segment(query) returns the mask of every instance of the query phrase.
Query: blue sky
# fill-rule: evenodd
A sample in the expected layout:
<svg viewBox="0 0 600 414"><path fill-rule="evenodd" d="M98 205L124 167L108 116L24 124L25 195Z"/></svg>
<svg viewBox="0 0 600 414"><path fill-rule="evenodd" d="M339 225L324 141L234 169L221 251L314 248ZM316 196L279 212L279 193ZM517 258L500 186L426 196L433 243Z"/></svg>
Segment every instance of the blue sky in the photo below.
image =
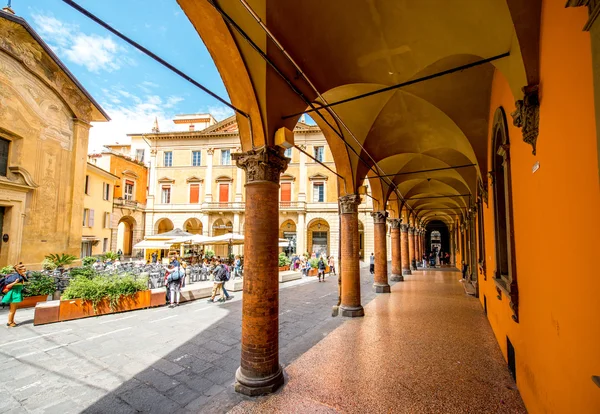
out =
<svg viewBox="0 0 600 414"><path fill-rule="evenodd" d="M106 143L127 142L126 133L150 131L154 117L158 117L161 131L170 130L172 115L183 113L210 112L219 121L233 114L230 109L182 79L82 15L59 0L12 0L12 7L16 14L26 19L40 35L53 49L74 75L107 112L113 121L106 123L96 123L90 133L90 151L98 150ZM77 0L79 4L192 77L219 95L229 100L225 88L210 56L199 36L175 0ZM0 0L0 4L5 5L8 0Z"/></svg>

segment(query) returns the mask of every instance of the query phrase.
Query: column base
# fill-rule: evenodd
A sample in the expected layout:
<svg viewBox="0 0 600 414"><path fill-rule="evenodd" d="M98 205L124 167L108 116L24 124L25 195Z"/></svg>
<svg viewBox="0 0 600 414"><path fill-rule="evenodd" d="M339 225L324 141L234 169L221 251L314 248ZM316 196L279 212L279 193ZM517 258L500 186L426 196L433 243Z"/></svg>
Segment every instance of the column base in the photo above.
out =
<svg viewBox="0 0 600 414"><path fill-rule="evenodd" d="M403 269L402 271L402 275L412 275L412 273L410 269Z"/></svg>
<svg viewBox="0 0 600 414"><path fill-rule="evenodd" d="M392 274L390 278L391 281L404 281L404 277L400 274Z"/></svg>
<svg viewBox="0 0 600 414"><path fill-rule="evenodd" d="M391 292L390 285L388 284L378 284L377 283L373 284L374 293L389 293Z"/></svg>
<svg viewBox="0 0 600 414"><path fill-rule="evenodd" d="M363 317L364 315L364 310L362 306L355 307L351 307L342 305L340 307L341 312L341 316L350 317Z"/></svg>
<svg viewBox="0 0 600 414"><path fill-rule="evenodd" d="M235 387L235 391L241 394L249 396L259 396L273 393L284 384L284 379L283 370L280 365L277 373L269 377L256 379L245 376L241 371L241 366L236 372L235 379L236 377Z"/></svg>

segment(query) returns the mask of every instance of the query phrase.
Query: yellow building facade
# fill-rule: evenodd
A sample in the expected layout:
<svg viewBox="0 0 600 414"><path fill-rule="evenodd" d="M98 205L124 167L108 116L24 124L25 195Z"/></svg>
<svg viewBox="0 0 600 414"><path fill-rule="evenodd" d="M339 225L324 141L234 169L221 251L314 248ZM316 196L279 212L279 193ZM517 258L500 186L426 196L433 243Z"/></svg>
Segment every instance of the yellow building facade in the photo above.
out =
<svg viewBox="0 0 600 414"><path fill-rule="evenodd" d="M81 253L81 257L97 255L110 251L111 247L113 196L116 182L118 184L119 177L108 172L88 161L84 185L84 206L82 224L83 223Z"/></svg>
<svg viewBox="0 0 600 414"><path fill-rule="evenodd" d="M43 41L24 20L7 11L0 11L0 216L2 240L0 247L0 265L12 264L20 261L33 268L38 268L45 255L52 253L66 253L79 256L81 248L84 180L85 176L90 122L109 120L105 113Z"/></svg>

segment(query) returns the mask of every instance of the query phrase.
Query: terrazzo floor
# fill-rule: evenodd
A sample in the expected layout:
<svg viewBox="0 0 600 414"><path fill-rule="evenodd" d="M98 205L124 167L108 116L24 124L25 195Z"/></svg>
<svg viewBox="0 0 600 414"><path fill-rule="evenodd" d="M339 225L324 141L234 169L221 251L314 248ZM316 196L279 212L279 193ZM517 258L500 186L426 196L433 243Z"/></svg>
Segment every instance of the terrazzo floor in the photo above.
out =
<svg viewBox="0 0 600 414"><path fill-rule="evenodd" d="M416 271L403 282L394 285L390 294L382 294L365 306L365 318L350 319L285 368L286 384L277 394L242 402L232 409L230 413L522 413L526 410L478 299L465 295L458 271L432 271Z"/></svg>

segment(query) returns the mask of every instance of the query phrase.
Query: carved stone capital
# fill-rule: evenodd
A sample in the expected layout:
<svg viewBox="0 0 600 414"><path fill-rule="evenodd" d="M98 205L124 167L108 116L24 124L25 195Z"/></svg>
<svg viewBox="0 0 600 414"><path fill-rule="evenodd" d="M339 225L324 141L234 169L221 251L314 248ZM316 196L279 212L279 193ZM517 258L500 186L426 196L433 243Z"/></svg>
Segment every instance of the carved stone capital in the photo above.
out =
<svg viewBox="0 0 600 414"><path fill-rule="evenodd" d="M236 165L240 168L244 169L246 173L248 183L262 181L266 181L275 183L279 183L281 173L286 170L290 160L283 155L283 149L271 147L263 147L256 150L252 150L244 153L236 153L232 154L232 158L236 161Z"/></svg>
<svg viewBox="0 0 600 414"><path fill-rule="evenodd" d="M358 211L358 206L361 201L359 194L349 194L339 198L340 210L340 214L344 214L357 213Z"/></svg>
<svg viewBox="0 0 600 414"><path fill-rule="evenodd" d="M207 154L211 156L214 154L215 149L213 148L208 148L207 150Z"/></svg>
<svg viewBox="0 0 600 414"><path fill-rule="evenodd" d="M374 223L375 224L385 224L387 218L389 214L387 211L379 211L375 212L371 212L371 216L373 217Z"/></svg>
<svg viewBox="0 0 600 414"><path fill-rule="evenodd" d="M409 227L409 225L407 224L400 224L400 229L402 233L408 233Z"/></svg>
<svg viewBox="0 0 600 414"><path fill-rule="evenodd" d="M516 107L515 111L511 113L514 125L522 129L523 141L531 145L533 149L532 153L536 156L536 144L539 131L539 106L538 85L533 85L523 88L524 96L523 100L518 100L516 103Z"/></svg>
<svg viewBox="0 0 600 414"><path fill-rule="evenodd" d="M402 219L400 218L391 218L393 219L388 219L388 221L390 224L392 229L399 229L401 225L402 221Z"/></svg>

